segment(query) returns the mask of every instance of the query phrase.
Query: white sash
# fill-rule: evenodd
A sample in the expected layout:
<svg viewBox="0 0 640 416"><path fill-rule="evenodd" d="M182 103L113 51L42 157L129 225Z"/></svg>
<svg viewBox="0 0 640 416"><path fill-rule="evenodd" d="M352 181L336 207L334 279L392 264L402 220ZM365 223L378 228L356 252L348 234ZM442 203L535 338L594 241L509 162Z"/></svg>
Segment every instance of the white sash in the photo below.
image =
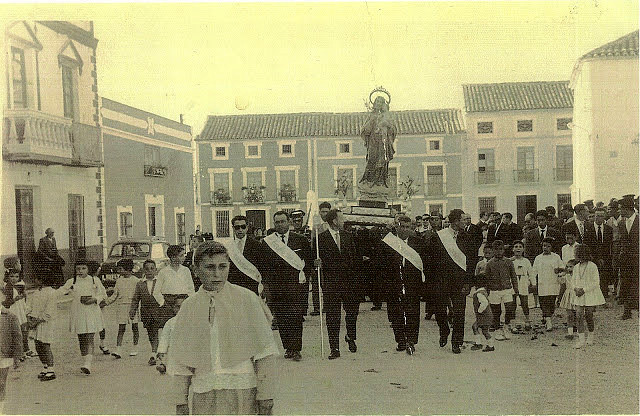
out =
<svg viewBox="0 0 640 416"><path fill-rule="evenodd" d="M395 235L390 232L381 240L393 249L404 258L406 259L418 269L421 271L422 276L422 280L424 283L425 279L423 264L422 260L418 253L411 247L401 239Z"/></svg>
<svg viewBox="0 0 640 416"><path fill-rule="evenodd" d="M244 274L259 283L261 282L261 275L257 268L248 260L244 256L240 251L234 240L226 243L223 243L227 249L231 262Z"/></svg>
<svg viewBox="0 0 640 416"><path fill-rule="evenodd" d="M292 267L299 271L299 283L305 283L306 279L303 270L305 266L305 262L289 247L274 233L269 235L263 239L272 250Z"/></svg>
<svg viewBox="0 0 640 416"><path fill-rule="evenodd" d="M455 240L450 229L446 228L439 231L437 233L441 241L447 252L451 258L459 267L465 271L467 270L466 261L466 256L460 249L457 245Z"/></svg>

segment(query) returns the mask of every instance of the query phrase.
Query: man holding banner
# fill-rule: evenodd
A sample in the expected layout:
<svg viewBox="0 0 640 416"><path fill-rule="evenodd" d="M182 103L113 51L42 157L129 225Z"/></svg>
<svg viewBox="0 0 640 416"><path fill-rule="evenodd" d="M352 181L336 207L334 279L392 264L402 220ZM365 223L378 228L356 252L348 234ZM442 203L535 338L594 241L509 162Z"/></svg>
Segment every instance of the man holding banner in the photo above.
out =
<svg viewBox="0 0 640 416"><path fill-rule="evenodd" d="M277 321L281 339L285 352L284 357L297 361L301 360L303 321L303 313L300 300L303 295L308 294L307 275L310 279L314 271L310 244L305 237L289 230L289 215L284 211L278 211L273 216L275 232L266 237L262 241L263 246L262 273L265 283L268 287L272 298L272 311Z"/></svg>
<svg viewBox="0 0 640 416"><path fill-rule="evenodd" d="M424 267L426 261L427 245L423 239L414 235L412 222L409 217L402 215L398 217L397 236L390 232L384 237L380 255L382 269L387 286L387 313L392 326L398 351L406 350L407 354L413 355L418 341L420 318L420 298L422 294L425 280Z"/></svg>
<svg viewBox="0 0 640 416"><path fill-rule="evenodd" d="M326 215L325 219L330 228L318 234L317 241L319 256L314 265L321 268L322 274L321 286L324 297L324 307L326 314L327 330L331 352L328 359L340 358L339 337L341 322L341 310L344 306L346 330L345 340L349 346L349 350L353 353L357 352L356 337L356 325L359 309L359 286L357 281L358 273L356 265L356 248L352 237L349 233L344 231L344 215L339 209L331 209Z"/></svg>

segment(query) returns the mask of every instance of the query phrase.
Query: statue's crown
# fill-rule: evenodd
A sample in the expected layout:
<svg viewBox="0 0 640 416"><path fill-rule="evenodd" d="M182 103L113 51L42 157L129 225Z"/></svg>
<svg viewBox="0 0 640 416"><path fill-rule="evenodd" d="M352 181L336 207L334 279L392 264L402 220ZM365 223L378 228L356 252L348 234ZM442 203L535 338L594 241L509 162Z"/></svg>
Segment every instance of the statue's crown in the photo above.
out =
<svg viewBox="0 0 640 416"><path fill-rule="evenodd" d="M370 95L369 100L371 104L373 104L373 100L372 99L374 95L374 94L379 93L385 94L388 98L385 100L387 104L390 104L391 98L390 93L384 87L380 86L376 88L370 93Z"/></svg>

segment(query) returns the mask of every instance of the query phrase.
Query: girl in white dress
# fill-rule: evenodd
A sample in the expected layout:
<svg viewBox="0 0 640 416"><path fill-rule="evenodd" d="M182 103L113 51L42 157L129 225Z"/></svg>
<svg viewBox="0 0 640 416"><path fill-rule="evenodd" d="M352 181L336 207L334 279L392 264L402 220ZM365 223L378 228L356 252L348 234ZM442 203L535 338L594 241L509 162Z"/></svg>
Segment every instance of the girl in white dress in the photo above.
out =
<svg viewBox="0 0 640 416"><path fill-rule="evenodd" d="M56 378L54 370L54 358L51 348L51 343L55 337L54 322L57 316L57 291L50 286L51 279L50 276L45 276L35 275L35 282L37 289L34 293L30 294L27 304L27 316L30 328L35 327L35 347L43 367L43 371L37 377L43 381L48 381Z"/></svg>
<svg viewBox="0 0 640 416"><path fill-rule="evenodd" d="M90 374L94 351L94 334L104 329L102 315L99 305L101 301L105 300L106 291L98 278L88 275L88 265L86 260L78 260L75 265L75 277L66 281L64 285L58 289L60 294L64 294L71 293L73 298L71 306L70 319L70 331L77 334L81 353L84 358L84 363L80 370L85 374Z"/></svg>
<svg viewBox="0 0 640 416"><path fill-rule="evenodd" d="M577 261L574 259L570 259L566 265L564 278L565 280L565 290L559 304L559 308L562 308L566 310L567 322L567 335L564 337L570 340L574 338L574 328L576 316L575 308L573 304L573 300L575 296L575 293L572 286L573 282L572 274Z"/></svg>
<svg viewBox="0 0 640 416"><path fill-rule="evenodd" d="M35 354L29 349L28 340L29 330L27 322L26 309L26 301L25 284L20 277L20 270L16 269L8 269L5 274L5 286L3 289L6 301L9 306L9 311L17 317L21 330L23 342L23 355L20 360L24 361L25 358L34 356Z"/></svg>
<svg viewBox="0 0 640 416"><path fill-rule="evenodd" d="M575 348L582 348L585 344L585 320L587 325L586 344L589 345L594 343L594 324L593 313L595 306L604 304L605 300L600 288L600 281L598 269L595 263L589 261L590 253L588 246L584 245L579 245L576 249L575 254L576 260L580 262L574 267L572 278L572 284L575 295L573 302L576 310L578 331L579 338L574 347Z"/></svg>

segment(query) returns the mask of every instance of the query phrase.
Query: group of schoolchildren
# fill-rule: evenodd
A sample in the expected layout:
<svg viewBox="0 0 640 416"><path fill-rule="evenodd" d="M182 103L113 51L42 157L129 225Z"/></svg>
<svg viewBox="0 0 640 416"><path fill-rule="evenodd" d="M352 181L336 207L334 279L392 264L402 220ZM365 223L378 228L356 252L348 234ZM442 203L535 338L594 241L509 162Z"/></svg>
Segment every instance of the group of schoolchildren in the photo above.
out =
<svg viewBox="0 0 640 416"><path fill-rule="evenodd" d="M84 374L90 374L94 353L94 340L96 333L101 333L100 349L104 355L110 354L116 359L123 358L122 345L127 326L131 325L133 336L133 347L129 355L138 356L139 329L137 324L141 321L147 332L152 351L148 364L155 367L163 375L166 371L165 363L169 347L174 318L187 294L162 294L155 262L147 259L142 266L143 278L139 279L133 273L134 265L132 259L121 259L116 265L119 276L109 297L100 279L89 274L91 262L80 260L75 263L75 275L57 290L48 285L51 280L45 271L35 275L34 280L35 290L27 295L22 279L20 261L16 258L5 261L5 273L0 312L0 407L4 402L7 375L11 366L17 368L19 363L30 357L38 356L44 368L37 377L42 381L56 380L51 344L56 335L54 328L57 315L59 296L69 294L71 298L69 330L77 335L83 363L80 369ZM115 350L111 352L103 346L104 335L103 307L114 304L118 328ZM34 338L35 353L29 347L30 335Z"/></svg>
<svg viewBox="0 0 640 416"><path fill-rule="evenodd" d="M594 343L594 321L593 314L595 306L606 304L600 288L598 267L590 260L589 248L585 245L576 244L576 235L567 232L566 239L567 244L562 247L562 257L552 251L554 238L544 238L542 242L542 253L537 256L532 264L524 255L524 242L515 240L512 247L513 257L505 258L505 245L500 239L484 247L484 257L477 263L475 271L475 289L471 292L476 320L472 326L475 339L471 350L481 350L486 352L495 351L493 340L509 340L512 333L520 333L519 329L512 327L511 322L515 319L518 299L521 306L525 321L524 330L529 331L533 329L529 315L529 294L533 295L534 301L541 309L545 331L553 331L552 318L557 307L565 309L567 321L567 339L574 339L574 328L577 327L578 340L573 347L579 349ZM504 325L500 324L504 304ZM492 338L490 331L495 331Z"/></svg>

